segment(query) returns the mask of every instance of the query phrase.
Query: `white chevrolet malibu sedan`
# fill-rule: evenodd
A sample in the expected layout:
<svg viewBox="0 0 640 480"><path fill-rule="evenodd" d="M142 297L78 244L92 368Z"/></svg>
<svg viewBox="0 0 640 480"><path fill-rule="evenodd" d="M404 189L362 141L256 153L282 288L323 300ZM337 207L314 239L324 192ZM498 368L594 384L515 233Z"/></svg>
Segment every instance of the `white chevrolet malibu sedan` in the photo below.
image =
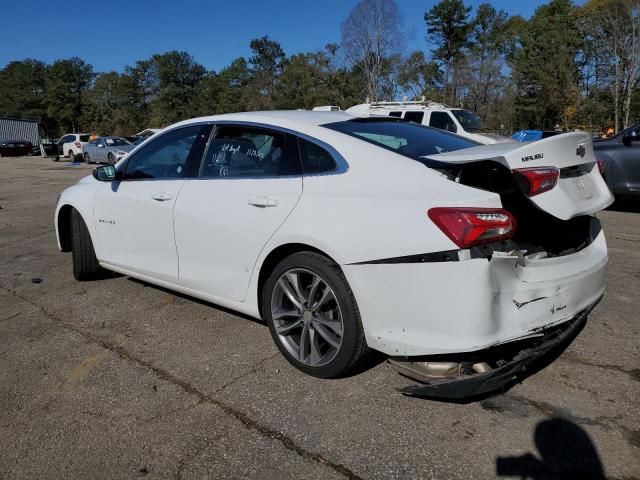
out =
<svg viewBox="0 0 640 480"><path fill-rule="evenodd" d="M111 270L265 320L280 351L292 365L309 374L325 378L346 375L370 348L384 353L402 374L421 382L404 390L406 394L441 397L467 397L501 388L522 376L532 362L569 343L585 323L587 314L603 295L607 251L603 230L594 215L613 200L598 170L589 135L574 132L531 143L510 143L482 146L462 137L396 118L356 118L342 112L279 111L230 114L189 120L165 128L114 166L103 166L61 194L54 217L60 251L72 251L74 278L85 281Z"/></svg>

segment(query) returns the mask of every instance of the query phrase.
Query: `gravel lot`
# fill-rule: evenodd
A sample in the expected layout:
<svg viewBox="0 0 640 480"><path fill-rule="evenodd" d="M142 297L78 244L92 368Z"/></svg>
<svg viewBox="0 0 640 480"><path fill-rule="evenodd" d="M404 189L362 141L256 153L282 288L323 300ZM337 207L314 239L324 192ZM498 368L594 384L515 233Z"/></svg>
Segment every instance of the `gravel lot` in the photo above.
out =
<svg viewBox="0 0 640 480"><path fill-rule="evenodd" d="M306 376L289 366L279 354L263 324L212 305L124 277L85 283L73 280L70 256L57 250L52 222L57 193L91 171L88 166L72 167L38 157L0 158L0 478L279 478L479 478L510 477L555 478L571 472L581 477L640 478L640 361L638 309L640 281L640 207L633 205L599 214L605 226L610 254L606 293L581 335L554 364L502 395L468 405L404 398L396 389L411 383L380 359L373 358L368 369L350 378L328 381Z"/></svg>

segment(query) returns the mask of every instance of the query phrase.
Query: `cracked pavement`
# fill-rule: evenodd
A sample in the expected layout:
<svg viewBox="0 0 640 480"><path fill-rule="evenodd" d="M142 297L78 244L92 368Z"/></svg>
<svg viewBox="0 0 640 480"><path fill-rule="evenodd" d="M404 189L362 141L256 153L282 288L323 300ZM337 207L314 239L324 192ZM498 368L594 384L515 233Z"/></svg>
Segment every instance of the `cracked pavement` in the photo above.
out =
<svg viewBox="0 0 640 480"><path fill-rule="evenodd" d="M308 377L289 366L279 354L266 327L259 322L203 302L121 276L82 284L72 278L70 254L57 252L52 220L57 193L91 171L88 166L70 167L38 157L0 158L0 445L0 478L345 478L560 478L567 475L618 478L640 478L640 388L638 303L640 281L640 206L600 213L611 249L606 293L579 337L553 364L502 395L463 405L404 397L396 390L411 383L375 356L365 370L351 377L328 381Z"/></svg>

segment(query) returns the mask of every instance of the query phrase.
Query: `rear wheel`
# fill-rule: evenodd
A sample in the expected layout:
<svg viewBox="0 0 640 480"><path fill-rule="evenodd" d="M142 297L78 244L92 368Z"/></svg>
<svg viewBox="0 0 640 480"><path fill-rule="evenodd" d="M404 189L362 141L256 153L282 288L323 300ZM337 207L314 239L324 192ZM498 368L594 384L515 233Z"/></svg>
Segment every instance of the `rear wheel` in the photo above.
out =
<svg viewBox="0 0 640 480"><path fill-rule="evenodd" d="M90 235L86 225L78 211L74 209L71 213L71 240L73 264L73 272L75 279L80 281L100 278L104 273L97 260Z"/></svg>
<svg viewBox="0 0 640 480"><path fill-rule="evenodd" d="M75 155L73 151L71 149L68 153L69 161L72 162L74 161L75 157Z"/></svg>
<svg viewBox="0 0 640 480"><path fill-rule="evenodd" d="M292 365L304 372L320 378L332 378L344 375L361 359L366 351L366 344L358 308L352 292L339 266L324 256L313 252L300 252L287 257L277 265L267 280L262 293L261 306L272 336L279 350Z"/></svg>

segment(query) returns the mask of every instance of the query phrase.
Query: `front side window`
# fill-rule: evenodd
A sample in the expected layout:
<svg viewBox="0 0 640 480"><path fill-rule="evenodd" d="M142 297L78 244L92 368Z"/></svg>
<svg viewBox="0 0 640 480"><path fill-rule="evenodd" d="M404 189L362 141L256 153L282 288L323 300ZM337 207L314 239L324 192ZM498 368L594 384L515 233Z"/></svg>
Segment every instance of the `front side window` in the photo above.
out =
<svg viewBox="0 0 640 480"><path fill-rule="evenodd" d="M454 133L457 132L457 128L453 120L450 115L446 112L432 112L430 116L429 126L443 130L449 131Z"/></svg>
<svg viewBox="0 0 640 480"><path fill-rule="evenodd" d="M456 109L451 111L465 131L472 132L487 132L489 131L478 116L471 112L466 110Z"/></svg>
<svg viewBox="0 0 640 480"><path fill-rule="evenodd" d="M351 120L322 125L323 126L352 136L416 160L422 161L427 156L476 146L480 144L449 133L402 120L365 118Z"/></svg>
<svg viewBox="0 0 640 480"><path fill-rule="evenodd" d="M294 139L287 137L284 133L253 127L238 125L219 125L210 141L200 174L200 178L270 177L296 174L300 173L299 159L295 147L291 148L290 142Z"/></svg>
<svg viewBox="0 0 640 480"><path fill-rule="evenodd" d="M162 135L149 143L128 159L124 179L171 179L184 178L187 174L186 170L188 161L191 157L196 157L202 153L203 141L196 142L202 128L211 128L198 125L193 125L173 130ZM200 136L205 135L203 132ZM194 148L197 144L198 148Z"/></svg>
<svg viewBox="0 0 640 480"><path fill-rule="evenodd" d="M336 162L328 151L316 144L303 139L299 139L300 155L304 173L309 174L327 172L334 170L336 167Z"/></svg>

